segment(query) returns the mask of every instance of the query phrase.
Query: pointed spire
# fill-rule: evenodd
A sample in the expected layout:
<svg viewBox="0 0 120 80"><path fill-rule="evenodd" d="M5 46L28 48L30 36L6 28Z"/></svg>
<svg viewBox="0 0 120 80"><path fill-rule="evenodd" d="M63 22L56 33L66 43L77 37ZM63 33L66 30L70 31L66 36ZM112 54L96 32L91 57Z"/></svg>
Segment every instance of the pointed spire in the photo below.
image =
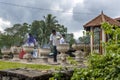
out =
<svg viewBox="0 0 120 80"><path fill-rule="evenodd" d="M105 19L104 14L102 9L101 13L102 21L105 22Z"/></svg>
<svg viewBox="0 0 120 80"><path fill-rule="evenodd" d="M104 14L102 9L101 14L103 15Z"/></svg>

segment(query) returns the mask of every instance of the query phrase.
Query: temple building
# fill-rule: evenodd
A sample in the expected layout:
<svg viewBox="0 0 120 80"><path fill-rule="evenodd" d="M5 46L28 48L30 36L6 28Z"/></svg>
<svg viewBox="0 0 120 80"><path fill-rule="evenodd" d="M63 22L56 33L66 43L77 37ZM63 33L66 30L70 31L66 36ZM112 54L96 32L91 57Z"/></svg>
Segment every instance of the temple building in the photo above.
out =
<svg viewBox="0 0 120 80"><path fill-rule="evenodd" d="M114 19L120 22L120 17L116 18Z"/></svg>
<svg viewBox="0 0 120 80"><path fill-rule="evenodd" d="M103 50L101 42L106 42L107 41L107 37L104 31L101 27L101 24L104 22L108 22L108 23L113 25L120 26L120 21L119 23L120 19L120 18L113 19L109 17L102 12L100 12L102 13L90 21L88 22L84 25L83 26L85 30L90 32L94 35L90 35L90 43L91 53L94 51L98 53L103 54L104 52L104 48Z"/></svg>

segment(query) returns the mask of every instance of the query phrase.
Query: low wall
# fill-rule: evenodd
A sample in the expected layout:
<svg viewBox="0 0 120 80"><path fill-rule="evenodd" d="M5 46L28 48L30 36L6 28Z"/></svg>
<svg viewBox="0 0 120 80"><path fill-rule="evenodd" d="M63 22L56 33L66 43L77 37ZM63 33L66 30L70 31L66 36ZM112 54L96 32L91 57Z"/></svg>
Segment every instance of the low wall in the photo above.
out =
<svg viewBox="0 0 120 80"><path fill-rule="evenodd" d="M19 68L15 69L3 70L0 71L0 80L49 80L50 77L54 77L53 76L54 71L48 70L38 70L26 69ZM62 75L62 80L70 80L71 75L72 77L73 70L72 72L68 71L70 72L66 71L68 72L62 72L63 76Z"/></svg>

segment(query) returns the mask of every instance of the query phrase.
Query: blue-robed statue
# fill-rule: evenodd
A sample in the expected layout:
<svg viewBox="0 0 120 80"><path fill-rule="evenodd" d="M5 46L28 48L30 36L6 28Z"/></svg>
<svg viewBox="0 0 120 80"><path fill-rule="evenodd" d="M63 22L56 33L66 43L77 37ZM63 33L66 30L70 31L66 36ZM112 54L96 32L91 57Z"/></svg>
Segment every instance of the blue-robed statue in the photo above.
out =
<svg viewBox="0 0 120 80"><path fill-rule="evenodd" d="M27 40L27 45L30 46L35 46L36 40L33 35L29 33L29 36Z"/></svg>

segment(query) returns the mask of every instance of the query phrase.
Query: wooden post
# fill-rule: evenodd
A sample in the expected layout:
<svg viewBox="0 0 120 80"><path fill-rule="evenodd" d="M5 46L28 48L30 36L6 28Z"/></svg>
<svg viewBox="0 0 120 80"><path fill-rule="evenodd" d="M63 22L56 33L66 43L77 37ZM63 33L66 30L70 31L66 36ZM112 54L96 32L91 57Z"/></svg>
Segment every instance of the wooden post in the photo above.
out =
<svg viewBox="0 0 120 80"><path fill-rule="evenodd" d="M94 28L90 27L90 33L92 33L90 36L90 42L91 54L93 51L93 29Z"/></svg>
<svg viewBox="0 0 120 80"><path fill-rule="evenodd" d="M100 40L103 42L106 42L106 35L104 30L102 28L101 30L101 36ZM105 53L105 49L102 47L102 43L100 43L100 49L101 47L100 52L101 54Z"/></svg>

